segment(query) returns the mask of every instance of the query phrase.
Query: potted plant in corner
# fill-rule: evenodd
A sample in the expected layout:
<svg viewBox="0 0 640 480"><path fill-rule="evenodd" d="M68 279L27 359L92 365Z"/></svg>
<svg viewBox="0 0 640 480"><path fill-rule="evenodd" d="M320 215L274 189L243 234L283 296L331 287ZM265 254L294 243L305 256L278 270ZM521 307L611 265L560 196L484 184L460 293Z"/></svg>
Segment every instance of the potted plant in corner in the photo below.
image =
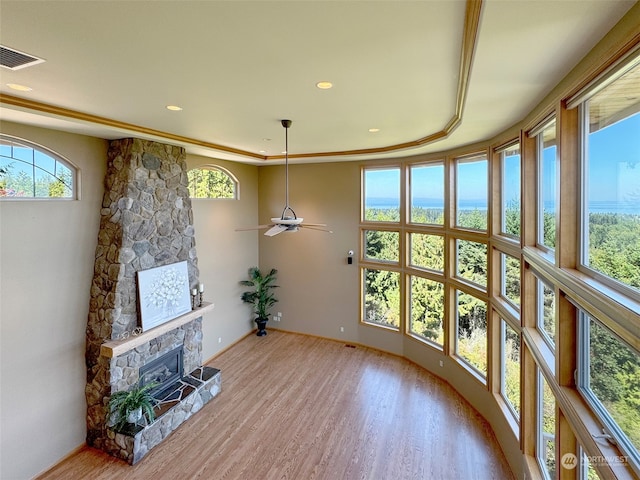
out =
<svg viewBox="0 0 640 480"><path fill-rule="evenodd" d="M267 334L265 329L269 316L269 309L278 301L273 294L273 289L279 287L273 283L276 281L277 269L271 269L269 273L264 276L257 266L249 269L249 280L240 281L240 285L252 287L252 290L244 292L241 297L242 301L253 305L253 310L256 315L255 321L258 327L257 336L263 336Z"/></svg>
<svg viewBox="0 0 640 480"><path fill-rule="evenodd" d="M109 413L109 423L117 431L122 431L126 428L128 424L135 425L145 416L148 424L155 420L155 415L154 408L157 402L150 392L158 385L156 382L151 382L144 385L136 385L129 390L124 390L113 393L110 398L108 403Z"/></svg>

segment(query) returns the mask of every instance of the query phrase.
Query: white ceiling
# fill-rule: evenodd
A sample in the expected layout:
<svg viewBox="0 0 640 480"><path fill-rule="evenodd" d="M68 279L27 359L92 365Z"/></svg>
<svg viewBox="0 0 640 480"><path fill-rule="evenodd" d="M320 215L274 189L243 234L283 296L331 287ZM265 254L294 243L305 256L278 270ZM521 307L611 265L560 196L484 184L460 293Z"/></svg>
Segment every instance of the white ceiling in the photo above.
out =
<svg viewBox="0 0 640 480"><path fill-rule="evenodd" d="M482 5L473 57L460 125L446 138L408 149L394 147L439 133L455 116L465 24L465 1L423 1L17 1L0 0L0 44L47 60L43 63L16 71L0 68L0 92L5 95L0 110L1 119L109 138L129 136L147 137L185 146L189 152L225 159L261 164L267 157L280 156L285 146L281 118L293 119L289 137L291 159L306 153L303 162L405 156L437 151L490 138L519 121L557 84L636 2L623 0L567 1L485 0ZM6 87L9 82L27 85L34 90L20 93ZM319 90L314 85L324 79L334 83L331 90ZM183 107L179 113L165 110L169 103ZM369 133L368 128L380 128L379 133ZM365 149L367 154L345 154Z"/></svg>

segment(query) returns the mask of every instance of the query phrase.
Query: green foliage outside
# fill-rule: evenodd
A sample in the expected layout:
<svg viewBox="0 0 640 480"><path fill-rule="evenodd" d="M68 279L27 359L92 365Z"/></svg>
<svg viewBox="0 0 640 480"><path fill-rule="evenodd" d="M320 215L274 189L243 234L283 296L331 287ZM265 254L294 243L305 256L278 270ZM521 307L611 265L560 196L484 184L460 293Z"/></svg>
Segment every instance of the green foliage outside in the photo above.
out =
<svg viewBox="0 0 640 480"><path fill-rule="evenodd" d="M640 215L613 213L590 213L589 218L589 266L595 270L604 274L640 291Z"/></svg>
<svg viewBox="0 0 640 480"><path fill-rule="evenodd" d="M543 444L544 452L540 452L539 456L544 463L550 478L555 478L556 463L555 446L556 416L556 405L555 398L547 382L543 378L542 385L542 405L543 411L538 413L538 415L542 414L541 422L543 430L537 433L543 436Z"/></svg>
<svg viewBox="0 0 640 480"><path fill-rule="evenodd" d="M365 234L366 258L373 259L380 261L387 261L398 262L399 258L399 232L374 230L367 230Z"/></svg>
<svg viewBox="0 0 640 480"><path fill-rule="evenodd" d="M410 233L410 264L415 267L427 269L442 272L444 271L444 236L416 233Z"/></svg>
<svg viewBox="0 0 640 480"><path fill-rule="evenodd" d="M640 354L624 343L593 319L590 323L590 385L591 389L638 451L640 451Z"/></svg>
<svg viewBox="0 0 640 480"><path fill-rule="evenodd" d="M474 242L463 240L456 240L457 252L456 272L459 277L481 286L487 287L487 245L482 243Z"/></svg>
<svg viewBox="0 0 640 480"><path fill-rule="evenodd" d="M636 448L640 448L640 356L601 327L595 327L591 333L592 361L591 384L594 392ZM640 216L614 213L600 214L592 213L589 217L589 267L640 290ZM410 332L438 344L443 342L442 320L444 316L444 288L441 283L412 275L410 285ZM458 354L486 376L487 354L487 305L470 294L458 294ZM365 321L398 328L400 299L398 272L368 269L365 274ZM444 271L444 239L438 235L412 233L410 239L410 264L415 267L438 271ZM519 413L520 384L519 336L513 331L506 335L504 347L505 365L504 394L515 409ZM458 268L459 275L486 286L487 257L485 244L465 241L458 246ZM541 326L554 343L556 330L555 292L541 281L538 285L542 310ZM517 306L521 304L520 259L505 255L504 295ZM398 247L397 237L371 234L366 255L370 258L397 258L400 252L392 253ZM427 224L440 224L444 218L440 209L412 208L412 222ZM555 215L546 211L543 218L545 246L555 247ZM519 207L505 212L506 233L520 236ZM545 431L553 436L555 421L553 394L545 396ZM372 209L365 217L382 221L399 221L399 211L395 209ZM465 210L462 224L468 228L479 229L484 225L482 211ZM547 445L548 469L555 471L554 442L551 438Z"/></svg>
<svg viewBox="0 0 640 480"><path fill-rule="evenodd" d="M72 187L73 181L72 172L61 164L57 163L58 172L56 177L41 170L37 170L37 174L35 180L32 174L27 174L24 170L14 174L12 164L7 164L0 168L0 197L21 197L44 198L71 198L73 193Z"/></svg>
<svg viewBox="0 0 640 480"><path fill-rule="evenodd" d="M370 323L391 327L397 329L400 325L400 293L399 282L400 278L398 273L385 270L379 270L365 269L365 294L364 321Z"/></svg>
<svg viewBox="0 0 640 480"><path fill-rule="evenodd" d="M472 209L474 210L458 210L457 212L456 225L460 227L465 228L484 231L487 230L487 210Z"/></svg>
<svg viewBox="0 0 640 480"><path fill-rule="evenodd" d="M503 319L504 325L504 342L502 346L503 352L502 351L504 365L503 394L516 413L516 417L520 418L520 371L521 367L520 356L520 338L518 333L507 323Z"/></svg>
<svg viewBox="0 0 640 480"><path fill-rule="evenodd" d="M193 169L188 171L189 190L191 198L235 198L235 183L231 177L221 170L213 168L202 168L198 169Z"/></svg>
<svg viewBox="0 0 640 480"><path fill-rule="evenodd" d="M425 224L444 225L444 209L418 207L412 206L411 211L411 223Z"/></svg>
<svg viewBox="0 0 640 480"><path fill-rule="evenodd" d="M504 284L504 294L509 301L518 307L520 306L521 296L521 268L519 259L503 254L504 260L504 276L503 280Z"/></svg>
<svg viewBox="0 0 640 480"><path fill-rule="evenodd" d="M444 341L444 331L442 322L444 317L444 285L440 282L429 280L421 277L411 276L411 317L410 332L439 345L443 345Z"/></svg>
<svg viewBox="0 0 640 480"><path fill-rule="evenodd" d="M487 373L487 304L472 295L458 291L457 300L457 338L456 353L486 377Z"/></svg>

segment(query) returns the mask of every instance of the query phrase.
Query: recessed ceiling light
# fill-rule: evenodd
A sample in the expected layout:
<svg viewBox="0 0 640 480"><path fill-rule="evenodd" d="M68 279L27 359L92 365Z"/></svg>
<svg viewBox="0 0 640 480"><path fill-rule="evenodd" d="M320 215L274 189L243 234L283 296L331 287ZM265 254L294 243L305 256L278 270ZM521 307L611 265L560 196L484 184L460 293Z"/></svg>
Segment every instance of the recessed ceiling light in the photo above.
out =
<svg viewBox="0 0 640 480"><path fill-rule="evenodd" d="M259 150L259 153L264 154L266 153L266 150Z"/></svg>
<svg viewBox="0 0 640 480"><path fill-rule="evenodd" d="M316 84L316 86L317 88L322 89L328 89L332 88L333 84L331 82L327 81L321 81Z"/></svg>
<svg viewBox="0 0 640 480"><path fill-rule="evenodd" d="M378 128L371 128L367 130L371 133L376 133L380 131L380 129Z"/></svg>
<svg viewBox="0 0 640 480"><path fill-rule="evenodd" d="M174 105L167 105L166 108L171 111L181 111L183 110L182 107L181 107Z"/></svg>
<svg viewBox="0 0 640 480"><path fill-rule="evenodd" d="M34 90L32 88L25 85L10 83L6 85L12 89L18 91L26 92Z"/></svg>

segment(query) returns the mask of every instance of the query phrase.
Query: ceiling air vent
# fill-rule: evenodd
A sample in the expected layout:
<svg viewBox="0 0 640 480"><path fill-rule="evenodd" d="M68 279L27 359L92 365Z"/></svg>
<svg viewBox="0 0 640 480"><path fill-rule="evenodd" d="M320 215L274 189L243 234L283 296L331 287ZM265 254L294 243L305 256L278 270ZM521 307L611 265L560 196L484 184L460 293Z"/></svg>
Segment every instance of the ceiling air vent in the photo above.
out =
<svg viewBox="0 0 640 480"><path fill-rule="evenodd" d="M31 66L45 61L45 60L35 57L8 47L2 46L0 44L0 66L13 70L17 70Z"/></svg>

